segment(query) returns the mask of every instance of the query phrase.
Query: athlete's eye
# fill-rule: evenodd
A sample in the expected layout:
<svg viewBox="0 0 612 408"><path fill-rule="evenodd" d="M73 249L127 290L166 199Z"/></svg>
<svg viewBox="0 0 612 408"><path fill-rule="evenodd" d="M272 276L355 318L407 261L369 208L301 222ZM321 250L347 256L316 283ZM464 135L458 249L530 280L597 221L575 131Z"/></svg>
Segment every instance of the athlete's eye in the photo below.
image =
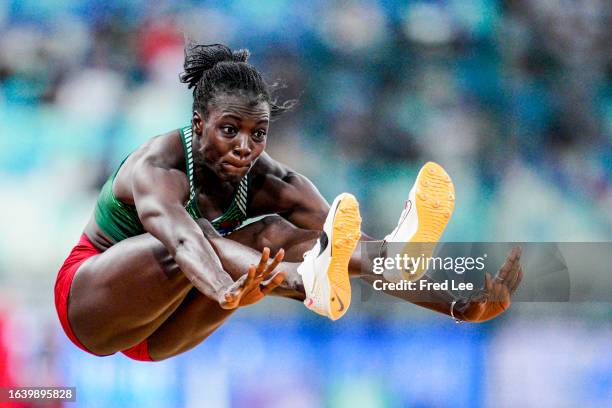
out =
<svg viewBox="0 0 612 408"><path fill-rule="evenodd" d="M224 125L222 126L221 127L222 133L226 135L232 135L236 134L237 130L234 126L230 125Z"/></svg>
<svg viewBox="0 0 612 408"><path fill-rule="evenodd" d="M256 131L253 136L256 141L262 141L265 139L266 135L266 131L262 129L260 129Z"/></svg>

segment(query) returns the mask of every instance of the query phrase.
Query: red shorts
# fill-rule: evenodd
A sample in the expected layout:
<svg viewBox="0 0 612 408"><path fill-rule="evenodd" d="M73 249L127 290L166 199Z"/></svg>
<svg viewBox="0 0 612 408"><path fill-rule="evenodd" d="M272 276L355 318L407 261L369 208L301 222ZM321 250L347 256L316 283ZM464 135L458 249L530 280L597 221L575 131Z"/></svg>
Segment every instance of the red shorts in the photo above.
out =
<svg viewBox="0 0 612 408"><path fill-rule="evenodd" d="M68 319L68 305L71 285L76 272L82 263L91 257L102 252L95 248L84 233L78 243L72 250L59 271L55 285L55 305L63 330L72 342L81 349L89 353L99 356L101 356L88 350L78 339L73 332ZM147 339L133 347L122 351L123 354L135 360L144 361L153 361L149 355Z"/></svg>

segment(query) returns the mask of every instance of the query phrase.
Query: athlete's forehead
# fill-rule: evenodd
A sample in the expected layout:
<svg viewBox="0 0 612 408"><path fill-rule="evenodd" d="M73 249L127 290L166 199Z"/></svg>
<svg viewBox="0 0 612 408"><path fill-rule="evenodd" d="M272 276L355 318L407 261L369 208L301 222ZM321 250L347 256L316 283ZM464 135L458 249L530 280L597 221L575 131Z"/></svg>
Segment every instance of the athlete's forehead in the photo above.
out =
<svg viewBox="0 0 612 408"><path fill-rule="evenodd" d="M216 96L214 102L209 108L209 118L216 120L226 118L233 118L239 120L251 120L257 122L269 121L270 117L270 107L269 103L255 96L224 93Z"/></svg>

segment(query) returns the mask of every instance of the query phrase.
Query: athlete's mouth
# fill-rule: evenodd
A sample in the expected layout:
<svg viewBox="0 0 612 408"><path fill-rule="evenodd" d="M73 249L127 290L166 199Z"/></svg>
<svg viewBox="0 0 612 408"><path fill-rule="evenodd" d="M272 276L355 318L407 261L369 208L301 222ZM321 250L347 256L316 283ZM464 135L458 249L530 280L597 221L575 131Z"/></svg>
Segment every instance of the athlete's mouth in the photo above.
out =
<svg viewBox="0 0 612 408"><path fill-rule="evenodd" d="M235 171L246 171L250 168L251 164L250 162L235 162L223 161L221 164L223 168L229 169Z"/></svg>

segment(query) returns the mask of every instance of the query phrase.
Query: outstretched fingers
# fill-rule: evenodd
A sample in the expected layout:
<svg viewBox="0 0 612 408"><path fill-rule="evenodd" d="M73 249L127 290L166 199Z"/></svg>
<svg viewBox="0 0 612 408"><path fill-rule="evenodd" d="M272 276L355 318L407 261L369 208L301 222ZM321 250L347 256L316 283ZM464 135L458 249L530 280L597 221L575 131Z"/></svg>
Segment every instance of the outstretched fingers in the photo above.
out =
<svg viewBox="0 0 612 408"><path fill-rule="evenodd" d="M268 294L281 284L285 278L285 272L279 272L272 276L274 271L282 261L284 259L285 251L281 248L274 257L271 263L265 267L265 265L269 257L270 250L266 247L263 252L261 261L258 267L257 283L259 284L261 293L264 295ZM264 258L266 262L263 262Z"/></svg>
<svg viewBox="0 0 612 408"><path fill-rule="evenodd" d="M507 282L519 261L520 259L520 247L514 247L511 251L506 260L496 275L494 280L501 282Z"/></svg>
<svg viewBox="0 0 612 408"><path fill-rule="evenodd" d="M249 265L247 273L239 278L225 293L221 306L226 309L249 305L257 302L281 284L285 278L285 274L281 272L274 274L274 270L282 261L284 257L284 252L281 248L275 256L269 265L270 249L266 247L263 250L258 265Z"/></svg>
<svg viewBox="0 0 612 408"><path fill-rule="evenodd" d="M257 267L256 274L257 276L261 276L265 273L267 263L269 259L270 253L270 248L266 247L264 247L259 263Z"/></svg>
<svg viewBox="0 0 612 408"><path fill-rule="evenodd" d="M485 289L487 293L492 293L493 291L493 279L490 273L486 273L485 276Z"/></svg>
<svg viewBox="0 0 612 408"><path fill-rule="evenodd" d="M471 303L477 303L482 304L486 303L489 299L489 297L493 295L494 291L494 281L490 273L485 273L485 281L482 290L478 291L473 295L469 298Z"/></svg>
<svg viewBox="0 0 612 408"><path fill-rule="evenodd" d="M512 295L515 292L523 278L523 270L521 265L519 263L517 270L517 274L516 272L515 277L512 282L509 283L510 294Z"/></svg>
<svg viewBox="0 0 612 408"><path fill-rule="evenodd" d="M263 274L263 279L266 279L270 277L276 268L282 261L284 258L285 253L283 249L281 247L277 253L273 259L273 260L267 267Z"/></svg>
<svg viewBox="0 0 612 408"><path fill-rule="evenodd" d="M242 276L225 292L224 297L224 302L230 305L236 302L244 292L248 288L256 284L257 279L256 276L256 269L254 265L250 265L248 269L247 274Z"/></svg>
<svg viewBox="0 0 612 408"><path fill-rule="evenodd" d="M256 277L259 278L267 279L278 265L283 261L285 252L281 248L274 257L271 263L268 266L268 261L270 257L270 250L268 247L264 247L256 272Z"/></svg>
<svg viewBox="0 0 612 408"><path fill-rule="evenodd" d="M266 282L265 282L260 285L261 289L261 291L264 295L268 295L270 293L276 288L284 281L285 277L285 276L284 272L278 272L278 273L274 275L271 279Z"/></svg>
<svg viewBox="0 0 612 408"><path fill-rule="evenodd" d="M518 285L521 274L520 258L521 254L521 248L517 246L512 249L504 263L494 278L492 280L489 275L486 278L486 286L490 296L490 299L495 301L509 304L511 294Z"/></svg>

